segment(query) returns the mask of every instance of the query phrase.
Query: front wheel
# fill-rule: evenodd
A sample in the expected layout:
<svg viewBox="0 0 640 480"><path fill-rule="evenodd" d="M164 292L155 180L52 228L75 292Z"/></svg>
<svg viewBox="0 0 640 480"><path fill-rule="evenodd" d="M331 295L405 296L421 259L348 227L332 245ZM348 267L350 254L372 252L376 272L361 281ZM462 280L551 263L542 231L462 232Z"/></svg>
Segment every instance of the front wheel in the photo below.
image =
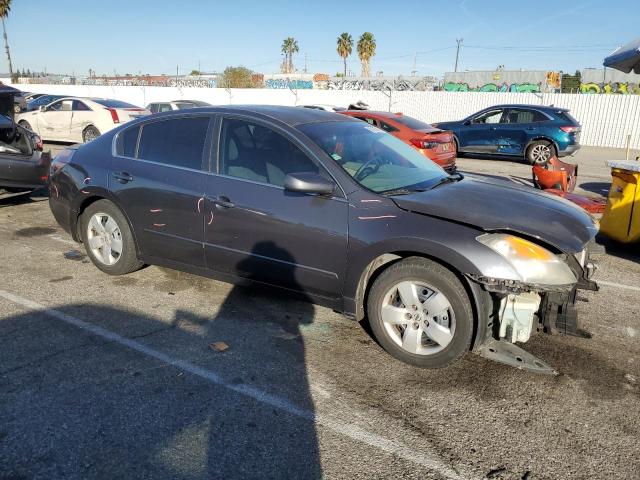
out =
<svg viewBox="0 0 640 480"><path fill-rule="evenodd" d="M367 313L373 333L383 348L394 357L406 363L425 368L442 368L454 363L470 349L474 319L469 298L466 291L457 276L438 263L419 257L410 257L394 264L385 270L375 281L370 291L367 303Z"/></svg>
<svg viewBox="0 0 640 480"><path fill-rule="evenodd" d="M526 157L528 161L531 165L544 165L556 154L554 146L550 142L546 141L534 141L528 148L526 153Z"/></svg>
<svg viewBox="0 0 640 480"><path fill-rule="evenodd" d="M122 275L132 272L141 268L143 264L137 257L136 247L133 235L126 219L118 207L108 200L100 200L91 204L84 212L81 218L82 238L87 254L97 268L110 275Z"/></svg>
<svg viewBox="0 0 640 480"><path fill-rule="evenodd" d="M27 121L23 120L18 123L18 125L32 132L34 131L31 125Z"/></svg>

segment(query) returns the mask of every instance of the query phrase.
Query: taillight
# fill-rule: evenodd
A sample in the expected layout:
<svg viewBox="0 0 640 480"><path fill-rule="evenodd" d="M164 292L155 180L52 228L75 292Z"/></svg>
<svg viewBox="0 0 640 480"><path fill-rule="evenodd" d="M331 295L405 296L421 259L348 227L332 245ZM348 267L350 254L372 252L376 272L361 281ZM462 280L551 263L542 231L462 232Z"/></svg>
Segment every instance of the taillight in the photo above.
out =
<svg viewBox="0 0 640 480"><path fill-rule="evenodd" d="M431 141L423 139L413 139L412 138L411 143L418 148L423 149L430 149L435 148L438 144L438 142Z"/></svg>
<svg viewBox="0 0 640 480"><path fill-rule="evenodd" d="M44 147L42 139L37 135L33 135L33 139L34 149L37 151L43 151L43 147Z"/></svg>
<svg viewBox="0 0 640 480"><path fill-rule="evenodd" d="M113 123L117 123L116 124L120 122L118 114L115 108L108 108L109 113L110 112Z"/></svg>
<svg viewBox="0 0 640 480"><path fill-rule="evenodd" d="M581 128L578 126L566 125L568 126L563 126L559 127L560 129L561 130L566 133L572 133L576 132Z"/></svg>
<svg viewBox="0 0 640 480"><path fill-rule="evenodd" d="M53 175L61 169L70 162L72 158L76 151L75 149L64 149L52 160L50 170L50 174Z"/></svg>

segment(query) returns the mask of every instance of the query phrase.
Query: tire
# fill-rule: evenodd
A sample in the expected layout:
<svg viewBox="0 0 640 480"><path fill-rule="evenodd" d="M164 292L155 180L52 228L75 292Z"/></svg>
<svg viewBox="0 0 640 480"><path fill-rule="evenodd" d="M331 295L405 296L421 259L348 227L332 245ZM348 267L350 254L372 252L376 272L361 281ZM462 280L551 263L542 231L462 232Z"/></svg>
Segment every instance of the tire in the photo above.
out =
<svg viewBox="0 0 640 480"><path fill-rule="evenodd" d="M81 235L87 254L95 266L102 271L111 275L123 275L140 269L144 264L137 258L137 251L135 241L127 220L118 207L108 200L98 200L90 205L83 213L81 219Z"/></svg>
<svg viewBox="0 0 640 480"><path fill-rule="evenodd" d="M450 365L462 357L470 348L472 339L474 319L469 297L465 289L454 273L437 263L420 257L410 257L392 265L380 274L371 287L367 301L367 312L371 328L380 345L395 358L409 364L424 368L442 368ZM410 291L416 293L420 305L416 305L417 311L405 305L401 298L399 285L403 285L402 292L408 292L406 285L413 285L419 288ZM394 323L397 319L407 324ZM413 319L408 319L406 315L412 315Z"/></svg>
<svg viewBox="0 0 640 480"><path fill-rule="evenodd" d="M85 143L87 143L98 138L101 134L97 128L93 126L89 126L84 129L82 136L84 144Z"/></svg>
<svg viewBox="0 0 640 480"><path fill-rule="evenodd" d="M554 145L548 141L540 140L531 143L527 149L526 156L527 161L532 165L543 165L547 163L551 157L555 156L556 153Z"/></svg>
<svg viewBox="0 0 640 480"><path fill-rule="evenodd" d="M32 132L34 131L30 124L25 120L23 120L19 122L18 125Z"/></svg>

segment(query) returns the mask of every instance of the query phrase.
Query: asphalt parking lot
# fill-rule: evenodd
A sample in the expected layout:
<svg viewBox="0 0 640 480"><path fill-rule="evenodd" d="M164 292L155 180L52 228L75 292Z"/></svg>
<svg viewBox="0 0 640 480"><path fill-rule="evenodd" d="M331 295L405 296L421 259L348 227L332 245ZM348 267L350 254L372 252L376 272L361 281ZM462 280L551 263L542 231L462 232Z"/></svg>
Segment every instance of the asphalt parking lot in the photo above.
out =
<svg viewBox="0 0 640 480"><path fill-rule="evenodd" d="M436 371L422 370L400 363L381 350L363 326L325 308L304 304L272 291L230 285L153 266L123 277L110 277L97 270L51 216L45 196L15 195L0 201L0 479L63 478L410 478L421 479L464 478L546 479L551 478L637 478L640 474L640 250L601 242L598 255L601 292L582 292L578 308L582 324L593 338L536 336L524 347L558 369L558 377L542 376L500 365L470 354L451 368ZM580 164L579 191L605 196L610 179L604 160L624 157L623 151L583 148L573 160ZM520 183L530 181L530 167L522 162L464 158L459 161L460 170L504 177Z"/></svg>

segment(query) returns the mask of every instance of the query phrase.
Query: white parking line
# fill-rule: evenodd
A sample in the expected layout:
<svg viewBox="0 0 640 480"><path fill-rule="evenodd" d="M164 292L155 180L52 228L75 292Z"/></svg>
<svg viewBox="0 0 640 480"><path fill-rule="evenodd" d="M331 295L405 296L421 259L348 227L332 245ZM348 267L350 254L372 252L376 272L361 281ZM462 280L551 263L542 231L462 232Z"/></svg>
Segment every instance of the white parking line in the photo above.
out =
<svg viewBox="0 0 640 480"><path fill-rule="evenodd" d="M611 287L629 290L636 291L640 292L640 287L633 286L621 284L613 282L610 282L602 280L595 280L597 284Z"/></svg>
<svg viewBox="0 0 640 480"><path fill-rule="evenodd" d="M431 456L413 447L399 443L395 441L363 429L354 424L350 424L342 419L335 419L323 414L300 408L285 398L273 395L247 384L235 384L229 383L218 374L213 371L205 369L184 360L178 359L151 348L141 343L80 319L0 289L0 296L23 307L39 312L105 339L119 344L208 381L213 384L220 386L261 403L283 411L292 415L318 424L344 436L376 448L432 470L449 479L459 479L466 478L439 460L435 454Z"/></svg>

